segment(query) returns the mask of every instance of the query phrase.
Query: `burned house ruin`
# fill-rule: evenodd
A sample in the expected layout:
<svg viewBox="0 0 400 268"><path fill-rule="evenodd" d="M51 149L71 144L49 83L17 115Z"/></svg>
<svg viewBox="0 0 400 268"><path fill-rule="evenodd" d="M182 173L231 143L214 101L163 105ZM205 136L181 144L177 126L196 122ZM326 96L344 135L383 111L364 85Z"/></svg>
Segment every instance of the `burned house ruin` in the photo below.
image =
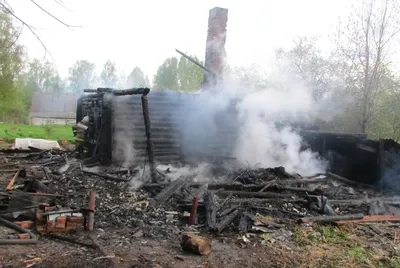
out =
<svg viewBox="0 0 400 268"><path fill-rule="evenodd" d="M240 126L235 105L238 100L232 97L224 106L210 114L205 114L203 107L209 97L206 92L213 89L222 73L225 54L226 29L228 10L214 7L210 12L206 50L205 73L202 93L190 94L175 92L151 92L147 95L149 108L148 115L151 122L150 133L150 141L147 127L144 122L143 102L136 96L121 91L108 89L86 90L87 94L83 95L78 101L77 123L87 114L89 118L89 130L87 135L89 154L93 160L108 164L113 163L130 166L143 164L147 159L154 157L154 162L167 164L188 163L196 163L218 159L233 159L235 146ZM379 184L390 169L394 166L392 158L396 155L400 146L392 140L383 140L377 141L368 139L366 135L322 132L316 127L310 128L304 127L297 130L303 139L304 149L310 149L329 161L328 171L352 180L369 184ZM203 125L201 129L192 126Z"/></svg>

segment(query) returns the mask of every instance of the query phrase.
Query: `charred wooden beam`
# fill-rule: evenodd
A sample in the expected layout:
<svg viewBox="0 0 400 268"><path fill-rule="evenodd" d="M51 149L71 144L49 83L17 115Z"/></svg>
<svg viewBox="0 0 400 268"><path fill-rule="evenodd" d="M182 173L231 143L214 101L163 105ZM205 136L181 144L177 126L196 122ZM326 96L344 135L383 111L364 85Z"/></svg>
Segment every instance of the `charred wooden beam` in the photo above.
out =
<svg viewBox="0 0 400 268"><path fill-rule="evenodd" d="M218 194L223 195L229 195L231 194L235 196L242 197L246 197L253 198L251 197L258 198L289 198L293 195L289 194L285 194L268 192L257 192L237 191L219 191Z"/></svg>
<svg viewBox="0 0 400 268"><path fill-rule="evenodd" d="M120 178L120 177L113 175L103 173L99 173L91 171L84 169L81 168L81 171L84 173L101 177L106 179L109 180L120 182L127 182L130 180L128 179Z"/></svg>
<svg viewBox="0 0 400 268"><path fill-rule="evenodd" d="M391 215L374 215L370 216L365 216L361 219L347 220L342 220L335 222L340 225L347 224L358 224L372 222L400 222L400 217Z"/></svg>
<svg viewBox="0 0 400 268"><path fill-rule="evenodd" d="M216 205L214 201L214 195L212 192L208 191L204 194L205 219L206 217L206 228L210 231L214 231L216 227L216 215L217 209Z"/></svg>
<svg viewBox="0 0 400 268"><path fill-rule="evenodd" d="M93 234L89 234L88 236L92 241L93 246L99 250L104 256L109 256L108 252L100 245L97 239ZM118 267L118 265L114 259L112 258L110 258L108 259L109 265L108 267Z"/></svg>
<svg viewBox="0 0 400 268"><path fill-rule="evenodd" d="M300 222L304 223L311 222L316 222L321 223L332 222L350 220L357 220L365 218L363 214L349 214L351 215L332 216L322 216L308 217L304 217L300 219Z"/></svg>
<svg viewBox="0 0 400 268"><path fill-rule="evenodd" d="M331 178L335 180L339 181L346 184L358 187L371 188L373 188L373 186L367 184L361 183L354 181L348 179L333 173L329 172L327 172L327 175Z"/></svg>
<svg viewBox="0 0 400 268"><path fill-rule="evenodd" d="M385 204L389 204L398 205L400 202L400 197L389 197L387 198L381 197L377 198L371 198L365 199L367 198L355 199L345 199L339 200L341 199L335 200L330 200L330 203L333 205L338 205L355 206L359 206L363 204L367 204L378 201L383 203Z"/></svg>
<svg viewBox="0 0 400 268"><path fill-rule="evenodd" d="M115 90L113 91L113 95L119 96L122 95L145 95L149 94L150 90L149 88L133 88L131 89L119 90Z"/></svg>
<svg viewBox="0 0 400 268"><path fill-rule="evenodd" d="M212 71L208 69L203 65L191 57L187 55L181 51L177 49L175 49L176 52L180 54L180 55L184 57L194 64L201 68L205 71L209 72L216 76L216 74Z"/></svg>
<svg viewBox="0 0 400 268"><path fill-rule="evenodd" d="M216 225L215 231L217 231L219 233L229 225L239 214L239 210L234 210L233 212L226 216L219 222Z"/></svg>
<svg viewBox="0 0 400 268"><path fill-rule="evenodd" d="M150 89L148 88L133 88L129 89L117 90L110 88L99 88L95 89L84 89L84 92L87 93L112 93L112 94L117 96L126 95L147 95L150 91ZM85 97L99 97L99 95L89 95Z"/></svg>
<svg viewBox="0 0 400 268"><path fill-rule="evenodd" d="M377 175L381 193L383 190L383 186L384 186L383 182L384 182L383 178L385 171L385 157L384 144L384 140L380 139L382 140L379 140L379 145L378 164L378 173Z"/></svg>
<svg viewBox="0 0 400 268"><path fill-rule="evenodd" d="M229 208L217 213L217 217L220 218L224 217L229 214L233 211L237 209L239 207L237 206Z"/></svg>
<svg viewBox="0 0 400 268"><path fill-rule="evenodd" d="M238 230L241 232L247 232L249 227L249 220L248 222L249 217L248 217L247 213L243 212L242 214L241 212L240 222L239 220Z"/></svg>
<svg viewBox="0 0 400 268"><path fill-rule="evenodd" d="M217 190L221 189L230 190L236 190L257 191L265 188L264 190L270 186L273 186L269 182L261 184L252 184L230 183L212 183L208 184L208 190ZM304 184L308 184L321 182L321 179L289 179L287 180L280 180L275 182L278 184L285 185ZM143 185L143 188L152 188L165 187L170 183L151 183ZM192 183L187 186L194 188L198 188L204 186L204 183ZM286 186L280 186L282 190ZM292 189L289 186L288 189Z"/></svg>
<svg viewBox="0 0 400 268"><path fill-rule="evenodd" d="M191 178L192 177L186 177L182 176L177 179L171 183L170 183L168 187L165 188L157 195L150 201L150 204L154 206L158 203L163 203L168 201L169 199L173 194L178 192Z"/></svg>
<svg viewBox="0 0 400 268"><path fill-rule="evenodd" d="M345 137L354 138L365 139L367 138L367 134L363 134L347 133L326 132L321 131L305 130L301 130L300 133L300 135L314 135L331 137L335 137L340 138Z"/></svg>
<svg viewBox="0 0 400 268"><path fill-rule="evenodd" d="M95 245L87 243L82 242L75 239L74 239L67 237L57 235L53 234L46 234L45 236L49 238L55 239L67 242L81 246L87 247L90 248L97 249L97 247Z"/></svg>
<svg viewBox="0 0 400 268"><path fill-rule="evenodd" d="M154 160L154 148L151 133L151 123L150 119L147 95L142 95L141 99L142 101L143 118L144 118L145 129L147 140L147 147L148 157L150 168L150 174L152 182L157 182L157 173Z"/></svg>

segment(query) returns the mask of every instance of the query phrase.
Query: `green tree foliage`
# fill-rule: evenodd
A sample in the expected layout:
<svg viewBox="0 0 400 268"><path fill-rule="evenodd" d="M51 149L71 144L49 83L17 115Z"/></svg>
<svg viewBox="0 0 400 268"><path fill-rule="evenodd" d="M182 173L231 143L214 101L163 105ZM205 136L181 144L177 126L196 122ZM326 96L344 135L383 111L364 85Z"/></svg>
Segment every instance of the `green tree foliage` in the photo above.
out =
<svg viewBox="0 0 400 268"><path fill-rule="evenodd" d="M370 137L375 139L384 138L391 138L399 142L400 140L400 78L393 75L388 72L383 78L381 82L383 90L378 93L375 100L375 109L374 114L371 119L368 125L367 132Z"/></svg>
<svg viewBox="0 0 400 268"><path fill-rule="evenodd" d="M157 90L178 90L177 72L178 66L178 62L177 58L173 57L166 59L163 64L159 67L155 76L153 80L153 87Z"/></svg>
<svg viewBox="0 0 400 268"><path fill-rule="evenodd" d="M140 87L149 87L150 85L148 78L144 73L139 67L135 67L128 76L127 78L125 87L129 88Z"/></svg>
<svg viewBox="0 0 400 268"><path fill-rule="evenodd" d="M95 64L90 62L86 60L78 60L69 70L69 76L68 80L69 84L69 90L76 93L80 93L84 91L83 90L87 88L96 87L95 82L96 82L95 65Z"/></svg>
<svg viewBox="0 0 400 268"><path fill-rule="evenodd" d="M204 71L200 68L185 58L180 56L179 61L176 57L172 57L165 60L163 64L159 67L157 72L154 78L153 85L154 88L160 90L174 90L188 92L199 90L203 79ZM201 62L197 57L193 57L196 61Z"/></svg>
<svg viewBox="0 0 400 268"><path fill-rule="evenodd" d="M17 87L17 83L23 69L24 57L24 47L18 44L18 39L21 29L17 29L13 24L12 18L7 13L0 9L0 29L1 33L0 38L0 121L22 121L25 115L23 103L22 102L18 95Z"/></svg>
<svg viewBox="0 0 400 268"><path fill-rule="evenodd" d="M59 76L53 63L46 61L42 61L35 59L33 61L29 62L28 67L28 71L26 75L27 82L31 84L36 87L37 91L48 92L55 92L59 90L58 85Z"/></svg>
<svg viewBox="0 0 400 268"><path fill-rule="evenodd" d="M116 71L116 67L115 63L109 60L104 64L102 72L100 76L101 80L101 84L105 87L111 88L115 87L118 81L118 79Z"/></svg>
<svg viewBox="0 0 400 268"><path fill-rule="evenodd" d="M31 100L34 92L46 92L59 93L64 91L65 86L63 82L58 74L54 64L46 60L42 61L35 59L28 63L27 70L20 79L18 89L19 87L19 94L23 102L28 109L31 104Z"/></svg>
<svg viewBox="0 0 400 268"><path fill-rule="evenodd" d="M200 68L185 58L181 56L179 60L177 72L177 77L178 87L180 91L185 91L189 92L191 91L195 91L200 90L204 75L204 71ZM203 64L197 57L193 57L196 61L201 63Z"/></svg>

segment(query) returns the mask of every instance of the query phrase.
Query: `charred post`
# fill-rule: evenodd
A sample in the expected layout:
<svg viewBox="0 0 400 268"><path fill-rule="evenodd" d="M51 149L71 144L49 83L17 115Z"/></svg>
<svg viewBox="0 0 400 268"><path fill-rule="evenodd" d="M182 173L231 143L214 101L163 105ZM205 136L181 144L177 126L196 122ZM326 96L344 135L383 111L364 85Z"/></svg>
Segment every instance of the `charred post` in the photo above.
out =
<svg viewBox="0 0 400 268"><path fill-rule="evenodd" d="M149 113L147 94L143 94L141 98L142 103L143 115L145 127L145 131L147 139L147 150L150 169L150 174L152 182L157 182L157 172L154 161L154 150L151 132L151 123Z"/></svg>
<svg viewBox="0 0 400 268"><path fill-rule="evenodd" d="M208 191L207 191L204 196L205 217L206 219L206 228L211 231L214 231L216 227L216 216L217 208L214 201L214 195L212 192Z"/></svg>
<svg viewBox="0 0 400 268"><path fill-rule="evenodd" d="M94 226L94 219L95 201L95 192L91 191L89 194L89 198L88 207L91 211L89 212L88 221L88 226L87 226L89 231L92 231Z"/></svg>
<svg viewBox="0 0 400 268"><path fill-rule="evenodd" d="M196 219L198 204L198 199L196 196L193 198L193 202L191 211L189 221L189 225L194 225L196 223Z"/></svg>

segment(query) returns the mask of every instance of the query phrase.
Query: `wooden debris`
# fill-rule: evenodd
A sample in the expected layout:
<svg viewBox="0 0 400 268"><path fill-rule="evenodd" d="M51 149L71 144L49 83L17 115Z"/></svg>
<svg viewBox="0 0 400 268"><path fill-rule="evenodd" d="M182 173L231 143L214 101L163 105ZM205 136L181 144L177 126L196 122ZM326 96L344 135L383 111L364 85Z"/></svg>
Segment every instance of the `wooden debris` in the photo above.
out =
<svg viewBox="0 0 400 268"><path fill-rule="evenodd" d="M247 232L249 227L249 224L248 217L247 213L243 212L245 213L242 213L240 219L238 227L238 230L241 232Z"/></svg>
<svg viewBox="0 0 400 268"><path fill-rule="evenodd" d="M360 219L344 220L336 221L336 223L340 225L349 224L359 224L371 222L400 222L400 218L399 216L385 215L374 215L372 216L364 216L364 217Z"/></svg>
<svg viewBox="0 0 400 268"><path fill-rule="evenodd" d="M98 242L94 234L89 234L88 237L92 240L93 246L99 250L103 255L103 256L107 256L107 257L109 261L110 267L118 267L117 263L116 263L114 258L108 258L108 256L110 256L105 250Z"/></svg>
<svg viewBox="0 0 400 268"><path fill-rule="evenodd" d="M181 246L184 251L185 250L193 252L200 255L206 255L210 253L212 248L211 245L211 241L207 238L194 234L190 233L186 233L182 235Z"/></svg>
<svg viewBox="0 0 400 268"><path fill-rule="evenodd" d="M196 222L197 213L198 203L198 198L195 196L193 199L192 209L191 209L189 221L189 225L194 225Z"/></svg>
<svg viewBox="0 0 400 268"><path fill-rule="evenodd" d="M205 213L206 223L206 227L209 231L213 231L216 227L216 215L217 209L214 200L214 195L212 192L208 191L204 194L204 203Z"/></svg>
<svg viewBox="0 0 400 268"><path fill-rule="evenodd" d="M288 179L276 181L271 181L266 183L260 184L252 184L230 183L212 183L208 184L208 190L217 190L221 189L230 190L238 190L255 191L259 191L264 190L273 185L271 182L278 183L284 185L308 184L321 182L321 179L312 178L310 179ZM157 188L162 188L166 187L171 184L163 182L164 183L148 183L143 185L142 188L148 189ZM193 188L198 188L204 186L204 183L191 183L187 186Z"/></svg>
<svg viewBox="0 0 400 268"><path fill-rule="evenodd" d="M98 176L109 180L120 182L127 182L130 180L128 179L122 178L114 175L108 174L104 174L91 171L84 169L81 168L81 171L87 174Z"/></svg>
<svg viewBox="0 0 400 268"><path fill-rule="evenodd" d="M308 217L304 217L300 219L300 222L304 223L313 222L323 223L326 222L332 222L343 221L354 220L363 219L364 215L362 214L349 214L351 215L332 216L322 216Z"/></svg>
<svg viewBox="0 0 400 268"><path fill-rule="evenodd" d="M81 246L83 246L89 248L97 249L97 246L93 245L95 244L92 244L81 242L71 238L57 235L53 234L48 234L47 237L54 239L63 241L74 244Z"/></svg>
<svg viewBox="0 0 400 268"><path fill-rule="evenodd" d="M21 171L21 169L18 169L17 171L11 180L6 188L6 191L11 191L14 184Z"/></svg>
<svg viewBox="0 0 400 268"><path fill-rule="evenodd" d="M171 183L165 188L156 196L150 201L150 205L154 206L158 203L162 203L167 202L170 197L175 193L179 191L191 178L192 177L188 177L182 176L177 179Z"/></svg>
<svg viewBox="0 0 400 268"><path fill-rule="evenodd" d="M243 197L247 197L252 198L252 197L257 198L289 198L293 195L289 194L285 194L268 192L258 192L238 191L221 191L217 193L221 195L229 195L231 194L235 196Z"/></svg>
<svg viewBox="0 0 400 268"><path fill-rule="evenodd" d="M219 223L217 223L215 230L219 233L231 223L239 214L239 210L236 210L231 213L223 218Z"/></svg>
<svg viewBox="0 0 400 268"><path fill-rule="evenodd" d="M333 173L329 172L327 172L327 175L331 178L335 180L339 181L346 184L358 187L370 188L374 188L372 186L367 184L361 183L354 181L348 179Z"/></svg>

